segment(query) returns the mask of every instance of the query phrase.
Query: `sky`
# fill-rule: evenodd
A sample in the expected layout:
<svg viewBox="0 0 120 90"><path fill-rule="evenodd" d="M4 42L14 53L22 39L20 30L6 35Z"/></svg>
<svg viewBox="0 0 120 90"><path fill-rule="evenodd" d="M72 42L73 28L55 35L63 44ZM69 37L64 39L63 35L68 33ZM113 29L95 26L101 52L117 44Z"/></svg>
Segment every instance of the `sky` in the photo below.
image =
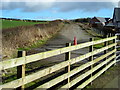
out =
<svg viewBox="0 0 120 90"><path fill-rule="evenodd" d="M98 0L100 1L94 0L58 0L60 1L52 0L41 1L39 0L3 0L1 1L0 2L0 17L9 18L27 19L40 20L47 20L64 19L71 19L84 18L97 16L98 17L108 17L112 18L114 9L114 7L118 7L118 1L120 0Z"/></svg>

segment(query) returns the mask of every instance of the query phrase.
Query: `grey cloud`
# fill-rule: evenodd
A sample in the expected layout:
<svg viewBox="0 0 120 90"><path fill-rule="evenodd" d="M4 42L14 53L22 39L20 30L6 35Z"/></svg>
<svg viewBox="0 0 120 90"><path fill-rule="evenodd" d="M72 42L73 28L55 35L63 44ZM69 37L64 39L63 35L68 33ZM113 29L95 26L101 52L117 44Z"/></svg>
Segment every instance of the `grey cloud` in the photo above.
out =
<svg viewBox="0 0 120 90"><path fill-rule="evenodd" d="M110 9L114 7L114 4L111 2L68 2L66 3L56 3L55 6L56 7L60 8L59 9L59 11L64 12L66 12L74 10L79 10L87 12L94 12L98 11L102 9Z"/></svg>
<svg viewBox="0 0 120 90"><path fill-rule="evenodd" d="M39 3L35 2L2 2L2 5L0 9L4 10L8 10L21 9L21 11L26 12L35 12L49 8L51 6L50 3L45 2L47 3L43 3L37 2Z"/></svg>
<svg viewBox="0 0 120 90"><path fill-rule="evenodd" d="M0 9L5 10L11 10L16 9L18 8L22 10L20 11L27 12L35 12L47 9L53 10L54 8L58 8L57 11L60 12L67 12L75 10L79 10L87 12L96 12L102 9L110 9L114 7L114 4L111 2L58 2L46 3L42 3L38 2L37 4L37 2L33 3L29 2L11 2L7 3L9 2L5 2L3 3L2 4L2 8Z"/></svg>
<svg viewBox="0 0 120 90"><path fill-rule="evenodd" d="M0 9L5 10L11 10L19 8L25 8L25 3L23 2L18 3L20 2L1 2L2 4L2 8Z"/></svg>

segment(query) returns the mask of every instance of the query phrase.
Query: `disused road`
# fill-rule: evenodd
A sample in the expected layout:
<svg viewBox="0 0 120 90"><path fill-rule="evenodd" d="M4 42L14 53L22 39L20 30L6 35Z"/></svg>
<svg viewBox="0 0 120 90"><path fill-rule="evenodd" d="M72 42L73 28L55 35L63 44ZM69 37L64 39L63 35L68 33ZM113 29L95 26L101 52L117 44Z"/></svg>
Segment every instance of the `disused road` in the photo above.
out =
<svg viewBox="0 0 120 90"><path fill-rule="evenodd" d="M76 24L66 24L63 28L56 36L56 37L53 38L48 41L47 42L45 45L39 48L33 49L37 52L40 52L47 51L59 48L65 47L65 44L68 43L72 43L73 44L74 37L76 37L78 42L79 43L83 43L89 41L89 38L93 37L89 34L78 25ZM81 54L87 53L86 52L86 50L81 50Z"/></svg>
<svg viewBox="0 0 120 90"><path fill-rule="evenodd" d="M48 40L46 44L41 47L37 48L34 49L27 53L30 54L28 53L32 54L37 53L44 52L56 49L65 47L66 43L72 43L73 46L73 41L75 36L76 37L78 42L79 43L83 43L89 41L89 38L93 37L89 34L78 25L76 24L66 24L60 32L58 32L58 33L55 37L50 39L51 40ZM31 63L29 67L28 65L28 68L32 68L33 69L39 66L43 67L41 68L45 67L48 67L64 61L65 59L65 54L60 54L62 55L56 55L58 56L51 57L47 59L41 60L36 63L32 63L32 66ZM73 51L71 53L71 58L74 58L84 54L88 52L89 52L89 48L84 48L79 50ZM86 63L87 62L87 58L85 61L84 59L82 63Z"/></svg>

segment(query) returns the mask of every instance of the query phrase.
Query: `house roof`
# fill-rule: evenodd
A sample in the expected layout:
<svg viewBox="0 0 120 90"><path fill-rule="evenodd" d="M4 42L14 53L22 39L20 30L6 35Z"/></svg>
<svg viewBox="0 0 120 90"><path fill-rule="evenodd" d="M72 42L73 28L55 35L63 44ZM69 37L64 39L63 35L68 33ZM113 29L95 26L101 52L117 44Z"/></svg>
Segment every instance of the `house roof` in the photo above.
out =
<svg viewBox="0 0 120 90"><path fill-rule="evenodd" d="M101 22L106 22L106 19L101 17L95 17Z"/></svg>
<svg viewBox="0 0 120 90"><path fill-rule="evenodd" d="M114 24L111 22L105 25L106 26L114 27Z"/></svg>
<svg viewBox="0 0 120 90"><path fill-rule="evenodd" d="M116 19L116 21L120 21L120 8L115 8L114 10L113 19Z"/></svg>

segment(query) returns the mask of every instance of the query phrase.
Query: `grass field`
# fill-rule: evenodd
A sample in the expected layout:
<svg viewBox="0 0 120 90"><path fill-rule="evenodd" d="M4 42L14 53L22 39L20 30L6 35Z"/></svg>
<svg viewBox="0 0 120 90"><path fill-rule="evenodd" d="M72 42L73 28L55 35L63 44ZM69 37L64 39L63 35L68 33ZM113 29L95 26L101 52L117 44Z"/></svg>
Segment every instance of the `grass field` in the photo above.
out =
<svg viewBox="0 0 120 90"><path fill-rule="evenodd" d="M32 25L37 24L45 24L49 22L30 22L20 21L16 21L4 20L0 20L1 23L2 21L2 29L13 28L13 27L24 26Z"/></svg>

